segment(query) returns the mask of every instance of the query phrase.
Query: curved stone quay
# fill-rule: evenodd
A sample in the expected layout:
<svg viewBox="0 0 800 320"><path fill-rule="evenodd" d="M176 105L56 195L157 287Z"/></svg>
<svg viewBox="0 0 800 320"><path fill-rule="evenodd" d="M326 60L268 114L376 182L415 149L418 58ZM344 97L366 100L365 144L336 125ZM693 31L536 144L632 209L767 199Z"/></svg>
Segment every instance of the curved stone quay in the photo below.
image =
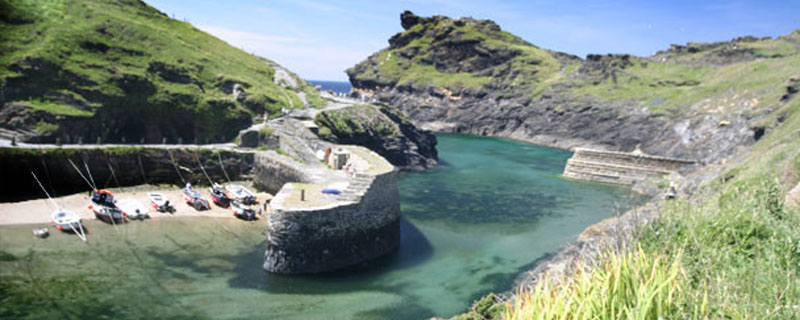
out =
<svg viewBox="0 0 800 320"><path fill-rule="evenodd" d="M272 210L266 217L267 236L264 269L269 272L289 274L318 273L339 269L379 257L395 250L400 243L400 209L395 167L379 155L365 148L356 146L333 146L337 151L348 155L347 170L335 170L331 166L318 165L314 166L288 161L272 156L257 156L255 162L256 184L285 184L276 194L270 205ZM323 189L336 189L340 194L323 193ZM295 181L280 181L286 179Z"/></svg>

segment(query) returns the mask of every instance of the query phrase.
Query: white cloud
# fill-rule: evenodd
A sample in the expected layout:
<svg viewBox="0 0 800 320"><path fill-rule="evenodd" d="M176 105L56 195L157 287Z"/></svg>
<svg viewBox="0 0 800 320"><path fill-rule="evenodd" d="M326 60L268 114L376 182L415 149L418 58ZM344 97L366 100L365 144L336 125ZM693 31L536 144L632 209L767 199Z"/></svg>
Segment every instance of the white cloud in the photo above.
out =
<svg viewBox="0 0 800 320"><path fill-rule="evenodd" d="M198 28L223 40L236 47L277 62L303 77L308 79L331 80L347 80L343 71L365 58L372 53L367 50L358 50L344 42L339 46L321 44L313 39L300 37L281 36L242 31L216 26L203 25Z"/></svg>
<svg viewBox="0 0 800 320"><path fill-rule="evenodd" d="M235 43L240 43L245 44L249 42L286 43L290 43L309 42L309 39L304 38L256 33L234 30L222 27L205 25L199 25L197 28L224 40L232 44Z"/></svg>

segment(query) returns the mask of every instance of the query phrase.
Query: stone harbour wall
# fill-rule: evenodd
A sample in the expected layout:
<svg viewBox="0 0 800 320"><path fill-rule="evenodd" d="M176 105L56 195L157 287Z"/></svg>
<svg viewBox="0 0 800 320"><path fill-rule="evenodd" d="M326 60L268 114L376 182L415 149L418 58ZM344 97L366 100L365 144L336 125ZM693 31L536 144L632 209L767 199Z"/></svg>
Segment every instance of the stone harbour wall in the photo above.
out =
<svg viewBox="0 0 800 320"><path fill-rule="evenodd" d="M278 192L286 183L293 182L308 182L312 179L304 173L305 171L302 165L291 159L273 152L260 152L255 154L254 159L254 166L253 170L254 176L253 182L255 187L261 190L274 194Z"/></svg>
<svg viewBox="0 0 800 320"><path fill-rule="evenodd" d="M573 155L567 162L563 175L569 178L599 182L632 185L638 182L649 178L665 176L677 171L686 166L693 165L694 161L689 160L663 157L634 153L606 151L583 148L576 148Z"/></svg>
<svg viewBox="0 0 800 320"><path fill-rule="evenodd" d="M343 268L377 258L395 250L400 242L400 212L399 197L396 181L397 171L393 167L391 171L375 174L357 173L348 187L329 204L308 208L285 206L281 204L288 196L296 196L297 185L287 185L273 200L273 210L267 215L267 245L265 253L264 269L270 272L289 274L319 273Z"/></svg>
<svg viewBox="0 0 800 320"><path fill-rule="evenodd" d="M46 148L0 148L0 165L2 176L6 182L0 189L3 195L1 201L13 201L45 196L30 173L35 173L51 194L62 195L79 192L88 191L89 187L72 165L70 159L85 175L88 168L96 185L100 188L111 188L144 184L183 184L184 180L193 183L208 183L200 167L201 164L211 178L216 181L226 181L226 173L232 180L247 179L252 171L254 157L252 153L198 146L176 147L154 146L126 146L90 147L70 146Z"/></svg>

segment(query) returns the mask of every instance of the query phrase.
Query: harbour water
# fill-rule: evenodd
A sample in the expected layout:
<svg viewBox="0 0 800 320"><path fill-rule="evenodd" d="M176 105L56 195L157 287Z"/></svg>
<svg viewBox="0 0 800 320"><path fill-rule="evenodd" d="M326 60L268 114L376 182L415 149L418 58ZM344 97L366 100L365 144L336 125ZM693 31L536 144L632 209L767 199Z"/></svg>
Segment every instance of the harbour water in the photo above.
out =
<svg viewBox="0 0 800 320"><path fill-rule="evenodd" d="M65 313L76 318L189 318L268 319L419 319L434 316L449 316L465 311L474 300L489 292L508 290L515 277L575 238L586 227L642 201L625 188L567 180L559 176L570 153L502 139L456 135L440 135L438 148L443 165L427 172L402 174L399 183L403 211L402 242L399 251L375 262L330 274L310 276L288 276L268 274L261 269L265 236L262 222L244 222L229 217L213 218L158 219L115 226L89 221L89 245L58 231L45 240L33 237L30 225L0 228L0 296L4 297L0 317L40 316L62 318Z"/></svg>

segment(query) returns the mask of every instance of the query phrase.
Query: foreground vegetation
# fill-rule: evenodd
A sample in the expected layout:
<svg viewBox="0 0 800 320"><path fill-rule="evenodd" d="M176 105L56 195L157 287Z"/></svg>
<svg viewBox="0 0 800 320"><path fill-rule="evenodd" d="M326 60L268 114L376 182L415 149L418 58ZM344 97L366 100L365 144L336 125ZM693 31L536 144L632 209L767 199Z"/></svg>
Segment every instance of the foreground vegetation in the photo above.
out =
<svg viewBox="0 0 800 320"><path fill-rule="evenodd" d="M517 299L508 303L504 318L510 319L793 319L800 316L800 280L796 277L800 269L800 233L797 229L798 214L783 207L783 195L775 182L766 177L735 184L727 191L697 206L683 200L669 205L662 218L644 231L639 248L632 252L610 253L604 256L599 267L586 271L582 268L572 277L562 279L557 285L551 285L549 279L540 282L533 290L520 292Z"/></svg>

